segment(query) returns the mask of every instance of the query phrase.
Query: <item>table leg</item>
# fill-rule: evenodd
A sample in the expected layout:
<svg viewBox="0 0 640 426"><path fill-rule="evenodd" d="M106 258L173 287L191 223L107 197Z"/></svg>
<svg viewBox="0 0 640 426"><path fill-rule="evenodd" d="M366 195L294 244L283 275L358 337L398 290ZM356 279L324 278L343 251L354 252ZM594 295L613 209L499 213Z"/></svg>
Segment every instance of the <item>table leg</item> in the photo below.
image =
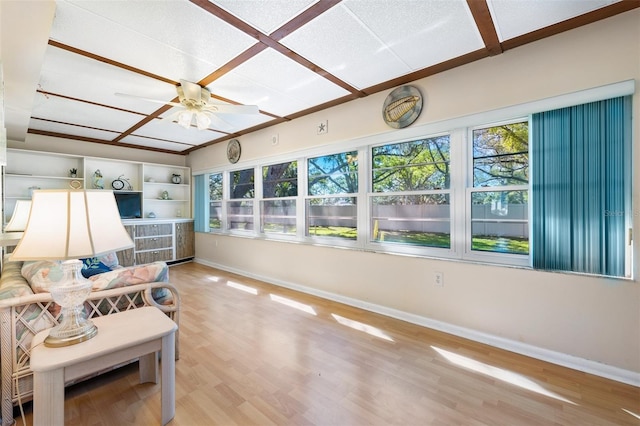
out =
<svg viewBox="0 0 640 426"><path fill-rule="evenodd" d="M161 363L162 367L161 390L161 395L162 425L166 424L174 418L175 414L175 331L173 331L162 338L162 356Z"/></svg>
<svg viewBox="0 0 640 426"><path fill-rule="evenodd" d="M153 352L139 357L139 369L140 383L145 383L149 382L154 383L158 383L158 356L157 352Z"/></svg>
<svg viewBox="0 0 640 426"><path fill-rule="evenodd" d="M43 372L34 372L34 385L33 412L34 426L47 425L57 426L64 425L64 368Z"/></svg>

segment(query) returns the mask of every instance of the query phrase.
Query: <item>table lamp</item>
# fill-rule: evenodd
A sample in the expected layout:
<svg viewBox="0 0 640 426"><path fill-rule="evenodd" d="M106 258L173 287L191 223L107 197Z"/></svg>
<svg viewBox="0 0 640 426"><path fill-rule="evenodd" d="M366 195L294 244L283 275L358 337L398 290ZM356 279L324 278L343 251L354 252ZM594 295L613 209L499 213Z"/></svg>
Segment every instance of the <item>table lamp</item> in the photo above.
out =
<svg viewBox="0 0 640 426"><path fill-rule="evenodd" d="M11 260L60 260L64 278L50 288L52 298L62 309L60 323L50 330L49 336L45 340L45 346L56 347L72 345L89 339L96 335L97 329L84 313L84 302L91 291L92 283L81 275L82 263L79 259L99 256L111 252L133 247L133 242L122 224L115 199L112 191L98 190L35 190L33 194L29 217L23 236L11 256Z"/></svg>
<svg viewBox="0 0 640 426"><path fill-rule="evenodd" d="M17 200L15 206L12 217L6 226L4 230L6 232L22 232L26 227L27 222L29 214L31 207L31 200Z"/></svg>

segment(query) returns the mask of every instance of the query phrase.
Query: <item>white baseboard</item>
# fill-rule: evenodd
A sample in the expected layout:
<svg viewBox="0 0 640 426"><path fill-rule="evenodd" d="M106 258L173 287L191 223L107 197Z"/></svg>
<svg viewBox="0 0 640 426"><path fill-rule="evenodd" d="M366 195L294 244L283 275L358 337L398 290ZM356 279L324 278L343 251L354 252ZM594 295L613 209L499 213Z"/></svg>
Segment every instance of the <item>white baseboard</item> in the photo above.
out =
<svg viewBox="0 0 640 426"><path fill-rule="evenodd" d="M634 386L640 387L640 373L635 372L567 354L538 347L471 329L454 325L440 321L348 297L303 286L289 282L255 274L196 258L195 262L222 270L262 281L271 284L302 292L347 305L352 306L450 334L551 363L609 379Z"/></svg>

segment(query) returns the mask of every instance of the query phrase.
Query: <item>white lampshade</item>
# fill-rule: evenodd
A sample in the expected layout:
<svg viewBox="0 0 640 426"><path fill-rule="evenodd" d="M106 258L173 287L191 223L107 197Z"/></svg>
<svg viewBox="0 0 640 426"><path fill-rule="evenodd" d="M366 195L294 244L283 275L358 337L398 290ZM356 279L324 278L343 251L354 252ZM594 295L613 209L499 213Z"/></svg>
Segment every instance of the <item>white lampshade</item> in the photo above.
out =
<svg viewBox="0 0 640 426"><path fill-rule="evenodd" d="M30 216L23 237L12 254L11 260L63 260L92 257L133 247L133 242L122 224L113 192L104 190L35 190L33 194Z"/></svg>
<svg viewBox="0 0 640 426"><path fill-rule="evenodd" d="M25 230L26 226L28 220L31 207L31 200L17 200L15 206L12 216L9 222L6 226L4 230L6 232L21 232Z"/></svg>

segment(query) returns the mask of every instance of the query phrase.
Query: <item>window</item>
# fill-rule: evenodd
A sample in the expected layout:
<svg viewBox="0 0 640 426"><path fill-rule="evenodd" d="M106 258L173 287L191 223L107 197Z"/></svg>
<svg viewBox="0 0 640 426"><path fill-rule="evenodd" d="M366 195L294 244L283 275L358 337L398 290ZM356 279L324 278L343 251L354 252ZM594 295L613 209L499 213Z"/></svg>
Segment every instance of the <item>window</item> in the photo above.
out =
<svg viewBox="0 0 640 426"><path fill-rule="evenodd" d="M282 163L262 167L262 180L263 198L261 202L261 232L266 234L297 235L297 225L296 198L298 195L298 174L297 161L291 161Z"/></svg>
<svg viewBox="0 0 640 426"><path fill-rule="evenodd" d="M599 88L593 92L567 95L530 106L540 112L528 116L525 104L407 130L376 135L362 143L351 141L338 153L319 147L287 157L285 153L271 164L258 163L241 170L225 170L194 176L196 229L223 232L392 253L427 256L611 276L629 277L633 269L631 234L634 213L632 205L632 122L630 97L607 99ZM633 93L635 85L624 84L615 86L615 92ZM598 100L577 106L575 100L586 97ZM392 140L402 134L403 140Z"/></svg>
<svg viewBox="0 0 640 426"><path fill-rule="evenodd" d="M323 156L308 159L308 196L305 207L306 219L306 235L313 237L327 237L353 240L357 240L357 204L358 182L358 155L356 151L342 153Z"/></svg>
<svg viewBox="0 0 640 426"><path fill-rule="evenodd" d="M249 169L239 170L230 172L230 180L229 185L230 199L227 203L227 230L254 230L254 195L255 190L254 183L254 168Z"/></svg>
<svg viewBox="0 0 640 426"><path fill-rule="evenodd" d="M371 195L371 240L377 242L405 244L433 247L449 248L451 244L450 223L450 141L449 134L414 141L390 144L372 148L372 192L385 195Z"/></svg>
<svg viewBox="0 0 640 426"><path fill-rule="evenodd" d="M473 188L470 192L471 212L471 250L475 251L529 255L529 230L528 215L529 185L528 121L516 122L475 129L472 131L473 157Z"/></svg>
<svg viewBox="0 0 640 426"><path fill-rule="evenodd" d="M222 230L222 211L223 189L223 173L209 174L209 230Z"/></svg>

